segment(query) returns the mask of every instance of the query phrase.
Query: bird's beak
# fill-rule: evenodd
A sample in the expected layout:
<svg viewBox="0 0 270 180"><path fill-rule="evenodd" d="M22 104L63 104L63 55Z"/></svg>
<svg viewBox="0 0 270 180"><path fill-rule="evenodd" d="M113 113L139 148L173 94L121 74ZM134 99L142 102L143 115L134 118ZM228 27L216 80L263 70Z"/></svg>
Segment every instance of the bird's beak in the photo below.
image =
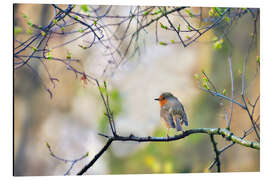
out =
<svg viewBox="0 0 270 180"><path fill-rule="evenodd" d="M155 98L154 100L159 101L159 98Z"/></svg>

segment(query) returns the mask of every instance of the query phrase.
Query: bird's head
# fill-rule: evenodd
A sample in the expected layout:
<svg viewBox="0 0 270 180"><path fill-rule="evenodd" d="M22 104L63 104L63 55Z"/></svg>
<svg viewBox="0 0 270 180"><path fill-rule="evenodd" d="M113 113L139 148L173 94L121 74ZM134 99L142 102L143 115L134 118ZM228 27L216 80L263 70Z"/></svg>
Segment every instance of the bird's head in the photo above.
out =
<svg viewBox="0 0 270 180"><path fill-rule="evenodd" d="M166 93L162 93L159 97L160 98L153 99L159 101L160 105L161 106L162 106L167 103L168 99L174 97L170 92L164 92Z"/></svg>

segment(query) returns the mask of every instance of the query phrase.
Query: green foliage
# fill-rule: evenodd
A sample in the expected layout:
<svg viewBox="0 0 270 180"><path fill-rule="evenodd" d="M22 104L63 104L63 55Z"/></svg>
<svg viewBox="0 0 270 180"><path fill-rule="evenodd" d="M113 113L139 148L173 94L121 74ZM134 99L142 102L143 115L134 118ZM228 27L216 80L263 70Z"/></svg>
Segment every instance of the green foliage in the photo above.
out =
<svg viewBox="0 0 270 180"><path fill-rule="evenodd" d="M77 45L80 47L85 50L86 48L87 50L87 47L82 45Z"/></svg>
<svg viewBox="0 0 270 180"><path fill-rule="evenodd" d="M22 16L26 19L28 19L28 15L26 14L25 14Z"/></svg>
<svg viewBox="0 0 270 180"><path fill-rule="evenodd" d="M223 89L222 94L225 95L226 95L227 92L226 89Z"/></svg>
<svg viewBox="0 0 270 180"><path fill-rule="evenodd" d="M86 13L87 11L88 13L88 6L86 5L81 5L80 7L82 11Z"/></svg>
<svg viewBox="0 0 270 180"><path fill-rule="evenodd" d="M167 30L168 28L168 27L164 25L160 22L160 27Z"/></svg>
<svg viewBox="0 0 270 180"><path fill-rule="evenodd" d="M53 19L53 23L56 25L57 24L57 20L55 19Z"/></svg>
<svg viewBox="0 0 270 180"><path fill-rule="evenodd" d="M186 39L188 40L192 38L188 35L186 35Z"/></svg>
<svg viewBox="0 0 270 180"><path fill-rule="evenodd" d="M203 81L203 87L207 89L208 91L210 89L207 82Z"/></svg>
<svg viewBox="0 0 270 180"><path fill-rule="evenodd" d="M161 45L165 45L163 46L169 45L167 43L160 41L159 44Z"/></svg>
<svg viewBox="0 0 270 180"><path fill-rule="evenodd" d="M32 47L33 52L34 51L37 51L37 48L36 47Z"/></svg>
<svg viewBox="0 0 270 180"><path fill-rule="evenodd" d="M256 56L256 62L260 64L260 56Z"/></svg>
<svg viewBox="0 0 270 180"><path fill-rule="evenodd" d="M71 59L71 54L68 50L67 52L66 59Z"/></svg>
<svg viewBox="0 0 270 180"><path fill-rule="evenodd" d="M26 32L28 35L32 35L33 33L33 32L32 28L30 28L26 30Z"/></svg>
<svg viewBox="0 0 270 180"><path fill-rule="evenodd" d="M150 12L151 11L145 11L143 14L143 16L147 16Z"/></svg>
<svg viewBox="0 0 270 180"><path fill-rule="evenodd" d="M174 44L175 42L175 40L171 40L171 43Z"/></svg>
<svg viewBox="0 0 270 180"><path fill-rule="evenodd" d="M224 40L222 39L219 40L214 43L214 49L217 50L221 49L223 46Z"/></svg>
<svg viewBox="0 0 270 180"><path fill-rule="evenodd" d="M28 20L27 23L30 27L33 27L33 23L32 22Z"/></svg>
<svg viewBox="0 0 270 180"><path fill-rule="evenodd" d="M15 26L14 29L14 35L17 35L23 32L23 29L21 27L17 26Z"/></svg>
<svg viewBox="0 0 270 180"><path fill-rule="evenodd" d="M198 74L194 74L194 79L199 80L199 75Z"/></svg>
<svg viewBox="0 0 270 180"><path fill-rule="evenodd" d="M47 59L50 60L52 59L51 51L50 50L47 54Z"/></svg>
<svg viewBox="0 0 270 180"><path fill-rule="evenodd" d="M161 10L159 10L154 12L150 15L157 15L161 13L163 13L163 11Z"/></svg>
<svg viewBox="0 0 270 180"><path fill-rule="evenodd" d="M78 32L83 33L84 31L84 29L80 28L78 31Z"/></svg>
<svg viewBox="0 0 270 180"><path fill-rule="evenodd" d="M224 15L224 19L228 24L230 22L230 18L226 15L225 17Z"/></svg>
<svg viewBox="0 0 270 180"><path fill-rule="evenodd" d="M215 8L211 8L208 13L210 17L211 16L212 17L217 16L221 16L224 12L226 9L227 8L223 8L213 7Z"/></svg>
<svg viewBox="0 0 270 180"><path fill-rule="evenodd" d="M180 23L177 28L178 32L181 30Z"/></svg>
<svg viewBox="0 0 270 180"><path fill-rule="evenodd" d="M194 16L194 15L191 11L190 9L186 9L185 11L192 19Z"/></svg>
<svg viewBox="0 0 270 180"><path fill-rule="evenodd" d="M48 142L46 142L46 146L49 150L51 148Z"/></svg>
<svg viewBox="0 0 270 180"><path fill-rule="evenodd" d="M41 31L41 35L44 36L47 34L43 31Z"/></svg>

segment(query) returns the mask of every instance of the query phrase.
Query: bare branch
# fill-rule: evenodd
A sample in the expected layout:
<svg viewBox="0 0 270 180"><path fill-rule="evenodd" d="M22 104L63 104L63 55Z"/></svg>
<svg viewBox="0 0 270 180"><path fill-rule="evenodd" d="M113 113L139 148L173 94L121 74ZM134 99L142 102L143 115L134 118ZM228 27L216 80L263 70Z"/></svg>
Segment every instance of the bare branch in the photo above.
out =
<svg viewBox="0 0 270 180"><path fill-rule="evenodd" d="M234 100L234 80L232 68L231 56L232 56L231 54L228 58L229 67L231 79L231 86L232 98L230 99ZM232 120L233 106L234 103L232 101L231 106L230 117L228 122L227 123L227 128L230 129L231 121Z"/></svg>
<svg viewBox="0 0 270 180"><path fill-rule="evenodd" d="M220 153L218 149L217 148L217 144L215 140L214 139L214 135L212 134L210 134L210 139L213 146L213 149L216 155L215 161L217 162L217 172L221 172L220 165L220 161L219 157Z"/></svg>

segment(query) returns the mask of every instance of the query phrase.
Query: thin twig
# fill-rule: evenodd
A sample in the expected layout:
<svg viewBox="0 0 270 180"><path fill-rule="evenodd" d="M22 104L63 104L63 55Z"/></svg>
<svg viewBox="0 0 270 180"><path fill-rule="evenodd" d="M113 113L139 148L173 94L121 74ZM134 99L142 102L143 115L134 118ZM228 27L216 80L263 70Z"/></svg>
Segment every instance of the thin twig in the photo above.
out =
<svg viewBox="0 0 270 180"><path fill-rule="evenodd" d="M232 95L231 99L234 100L234 80L232 68L232 64L231 59L232 55L231 54L228 58L229 70L230 70L231 82L231 92L232 94L231 97ZM231 108L229 121L227 123L227 128L230 129L231 121L232 120L233 106L233 104L235 103L231 102Z"/></svg>
<svg viewBox="0 0 270 180"><path fill-rule="evenodd" d="M199 88L206 92L210 92L211 95L223 98L224 99L234 103L235 104L236 104L242 108L242 109L246 110L247 107L244 105L232 99L231 98L216 92L203 88Z"/></svg>

